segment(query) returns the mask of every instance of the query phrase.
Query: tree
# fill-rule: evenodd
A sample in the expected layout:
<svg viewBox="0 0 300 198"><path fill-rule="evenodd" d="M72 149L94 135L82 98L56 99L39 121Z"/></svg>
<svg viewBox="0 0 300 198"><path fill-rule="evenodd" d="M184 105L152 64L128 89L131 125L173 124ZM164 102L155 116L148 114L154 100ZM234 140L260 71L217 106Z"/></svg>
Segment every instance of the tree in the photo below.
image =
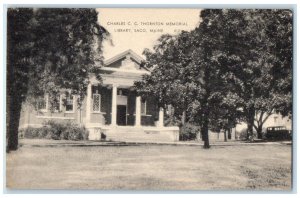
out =
<svg viewBox="0 0 300 198"><path fill-rule="evenodd" d="M165 102L181 108L183 113L189 109L190 118L201 127L202 140L204 141L204 148L210 148L209 141L208 132L212 118L213 112L218 111L222 96L223 80L221 77L221 71L217 66L214 56L218 55L218 41L210 39L218 30L218 28L213 29L210 27L209 12L201 12L201 16L203 20L199 27L189 33L183 32L176 37L166 36L161 37L158 41L159 44L154 47L154 53L146 53L147 60L154 68L150 76L145 76L142 82L136 83L137 89L141 92L145 92L152 93ZM216 9L216 14L219 12Z"/></svg>
<svg viewBox="0 0 300 198"><path fill-rule="evenodd" d="M145 49L144 54L146 57L145 67L146 67L152 70L151 75L144 75L142 81L135 82L135 86L140 95L151 96L157 99L160 107L163 107L167 105L172 105L175 109L175 115L177 118L181 118L181 126L183 126L187 120L186 112L190 105L192 104L195 93L195 85L192 78L193 75L191 70L187 69L192 61L192 50L193 46L190 39L190 32L183 31L178 35L174 36L167 34L160 37L157 42L152 51Z"/></svg>
<svg viewBox="0 0 300 198"><path fill-rule="evenodd" d="M262 126L269 116L275 111L287 116L291 111L291 91L292 86L291 82L292 70L292 13L288 10L223 10L216 19L216 23L222 24L224 27L219 37L221 42L219 44L222 49L222 54L218 57L218 61L223 65L224 78L228 87L227 99L231 101L229 106L237 108L243 107L244 119L248 125L249 137L253 137L253 128L255 128L258 134L258 138L262 138Z"/></svg>
<svg viewBox="0 0 300 198"><path fill-rule="evenodd" d="M260 14L262 14L265 22L265 33L268 40L268 52L270 56L269 62L272 66L269 72L271 74L270 83L272 87L269 91L271 92L270 96L269 101L261 100L262 104L257 112L255 128L258 134L258 138L262 138L262 127L268 117L274 112L278 112L284 116L290 116L292 108L292 12L289 10L273 10Z"/></svg>
<svg viewBox="0 0 300 198"><path fill-rule="evenodd" d="M52 110L55 105L55 100L57 95L62 90L70 90L72 94L79 95L79 105L83 100L89 80L89 73L95 73L98 79L101 80L99 73L103 57L101 56L102 42L108 35L107 31L100 26L97 22L98 14L95 9L40 9L30 10L31 17L27 19L30 23L27 28L25 27L18 32L13 32L17 26L13 22L17 19L24 17L28 11L24 9L17 9L18 11L23 10L15 15L15 19L11 17L11 13L8 11L8 24L12 24L8 29L8 35L30 34L30 40L24 37L16 38L11 38L8 42L12 49L18 49L24 41L30 41L31 45L26 50L28 58L27 63L22 62L22 67L16 67L16 63L8 61L8 68L24 75L17 79L15 74L7 74L16 80L12 81L8 81L8 87L14 85L12 92L19 95L18 89L21 81L24 87L22 92L23 100L17 101L17 106L15 110L19 115L12 115L12 119L8 120L8 125L14 124L14 128L9 127L8 144L8 150L16 150L18 143L17 137L19 117L21 109L21 103L24 99L35 98L48 92ZM22 60L22 55L16 53L12 51L11 54ZM13 107L9 107L7 112L12 112ZM12 13L17 12L13 8Z"/></svg>
<svg viewBox="0 0 300 198"><path fill-rule="evenodd" d="M189 104L188 106L183 105L183 110L190 108L193 120L199 123L205 148L209 148L208 130L221 120L227 121L219 126L228 130L241 119L247 122L249 138L253 137L253 128L256 127L258 132L261 136L262 125L269 115L275 111L288 115L291 111L291 67L292 56L291 52L292 46L291 13L287 10L215 10L207 9L200 12L202 21L197 28L189 33L183 33L189 36L186 42L182 42L183 50L175 44L182 38L182 34L177 37L165 36L160 39L154 49L154 53L146 52L147 60L153 68L151 76L144 77L143 81L137 84L140 91L154 94L163 104L172 102L174 106L182 107L182 104ZM255 115L259 115L257 127L255 123ZM189 93L187 100L184 97ZM188 101L188 103L182 103L182 101Z"/></svg>
<svg viewBox="0 0 300 198"><path fill-rule="evenodd" d="M202 21L198 27L193 31L193 42L196 47L193 53L193 66L195 71L199 71L193 77L194 80L197 86L198 93L197 94L197 98L199 105L198 111L196 111L199 124L201 126L201 130L202 138L204 142L204 148L210 148L209 141L208 132L210 125L214 124L214 115L216 115L221 111L220 104L222 100L223 96L224 88L224 81L222 75L221 64L216 60L221 52L219 44L219 40L220 38L215 35L220 35L220 31L223 25L217 26L211 24L215 22L215 17L220 15L220 10L203 10L200 14Z"/></svg>
<svg viewBox="0 0 300 198"><path fill-rule="evenodd" d="M207 58L202 57L202 62L210 62L213 71L219 71L223 74L218 76L224 80L223 86L223 91L217 91L223 98L216 109L225 108L230 113L233 123L237 114L241 114L238 110L242 108L242 119L247 122L248 126L249 138L253 137L253 128L255 128L260 139L262 135L262 125L271 114L275 111L287 116L291 111L291 100L292 52L292 13L288 10L202 10L201 15L203 21L200 25L204 31L201 32L199 40L208 44L202 47L208 51L200 54L206 54Z"/></svg>
<svg viewBox="0 0 300 198"><path fill-rule="evenodd" d="M222 87L219 76L220 74L216 68L213 73L211 71L212 67L211 60L208 54L207 46L211 46L210 40L206 37L201 36L205 30L202 26L197 29L189 33L184 31L180 34L176 36L164 35L158 40L158 44L154 48L154 53L147 50L145 52L147 62L146 63L147 66L153 69L150 75L143 77L142 81L135 83L137 90L142 94L147 94L157 97L161 105L170 104L179 109L183 116L181 116L183 125L185 123L186 111L189 110L189 118L191 119L201 127L202 138L204 142L204 148L210 148L208 135L210 111L211 107L216 107L220 99L220 95L217 91Z"/></svg>
<svg viewBox="0 0 300 198"><path fill-rule="evenodd" d="M7 115L6 113L7 129L6 137L7 145L7 150L16 150L18 145L18 128L20 116L20 112L22 103L25 99L27 94L30 68L30 60L32 52L32 48L33 44L32 39L32 30L31 21L33 17L33 9L23 9L8 9L7 16L7 86Z"/></svg>

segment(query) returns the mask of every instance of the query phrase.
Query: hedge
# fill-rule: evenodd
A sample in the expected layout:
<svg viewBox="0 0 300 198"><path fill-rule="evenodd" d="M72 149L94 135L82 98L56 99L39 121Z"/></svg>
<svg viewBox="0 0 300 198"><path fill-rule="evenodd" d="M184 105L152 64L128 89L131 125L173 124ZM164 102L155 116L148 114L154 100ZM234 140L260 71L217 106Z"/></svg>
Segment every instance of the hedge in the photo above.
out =
<svg viewBox="0 0 300 198"><path fill-rule="evenodd" d="M194 140L197 138L197 134L200 133L200 127L192 124L190 123L186 123L184 126L180 127L179 140L183 141Z"/></svg>
<svg viewBox="0 0 300 198"><path fill-rule="evenodd" d="M62 122L48 121L45 125L44 127L35 128L31 127L25 128L27 129L22 129L19 131L20 137L32 139L38 138L36 139L44 139L65 140L82 140L87 139L88 135L88 130L85 128L71 122Z"/></svg>

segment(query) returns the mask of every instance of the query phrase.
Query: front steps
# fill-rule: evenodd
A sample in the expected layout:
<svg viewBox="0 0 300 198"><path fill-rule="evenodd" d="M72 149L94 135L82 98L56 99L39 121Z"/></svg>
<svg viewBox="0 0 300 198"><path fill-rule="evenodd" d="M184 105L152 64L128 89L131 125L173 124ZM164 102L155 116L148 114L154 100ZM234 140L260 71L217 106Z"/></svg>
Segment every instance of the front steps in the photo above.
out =
<svg viewBox="0 0 300 198"><path fill-rule="evenodd" d="M103 126L101 127L87 127L89 131L89 139L92 140L100 140L101 138L101 133L103 138L103 136L105 136L105 140L130 142L175 142L179 140L179 128L177 127L151 127L143 126L139 127L131 126Z"/></svg>

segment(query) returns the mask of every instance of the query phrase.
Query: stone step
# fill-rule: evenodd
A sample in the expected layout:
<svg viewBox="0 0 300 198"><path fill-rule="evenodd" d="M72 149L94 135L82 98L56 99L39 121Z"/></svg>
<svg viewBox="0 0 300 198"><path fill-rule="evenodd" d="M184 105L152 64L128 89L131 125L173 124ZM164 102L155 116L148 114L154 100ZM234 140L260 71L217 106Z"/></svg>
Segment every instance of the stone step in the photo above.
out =
<svg viewBox="0 0 300 198"><path fill-rule="evenodd" d="M139 131L137 134L137 132L123 133L125 132L119 133L115 132L111 133L109 132L105 134L107 135L106 138L107 140L122 141L160 141L166 141L170 140L170 138L168 134L148 134Z"/></svg>
<svg viewBox="0 0 300 198"><path fill-rule="evenodd" d="M133 142L166 142L178 140L178 137L175 137L176 133L176 130L174 134L174 129L166 130L166 128L159 130L157 129L159 128L151 127L127 127L117 126L119 127L95 128L91 129L90 132L89 138L92 140L100 140L101 135L100 134L102 133L106 135L106 140L118 141Z"/></svg>

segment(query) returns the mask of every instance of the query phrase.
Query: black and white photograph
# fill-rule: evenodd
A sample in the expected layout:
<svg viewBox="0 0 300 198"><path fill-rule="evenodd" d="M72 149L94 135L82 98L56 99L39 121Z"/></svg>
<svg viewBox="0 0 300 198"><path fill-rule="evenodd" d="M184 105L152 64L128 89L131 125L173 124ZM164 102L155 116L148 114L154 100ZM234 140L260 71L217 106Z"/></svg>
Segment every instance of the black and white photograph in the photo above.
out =
<svg viewBox="0 0 300 198"><path fill-rule="evenodd" d="M244 8L178 7L90 7L60 7L8 5L5 11L6 74L5 118L6 122L5 143L5 187L8 191L21 190L90 190L117 192L124 191L169 192L191 191L195 192L234 191L291 193L295 187L293 181L294 166L293 162L294 130L293 108L294 32L295 10L293 6L261 8Z"/></svg>

